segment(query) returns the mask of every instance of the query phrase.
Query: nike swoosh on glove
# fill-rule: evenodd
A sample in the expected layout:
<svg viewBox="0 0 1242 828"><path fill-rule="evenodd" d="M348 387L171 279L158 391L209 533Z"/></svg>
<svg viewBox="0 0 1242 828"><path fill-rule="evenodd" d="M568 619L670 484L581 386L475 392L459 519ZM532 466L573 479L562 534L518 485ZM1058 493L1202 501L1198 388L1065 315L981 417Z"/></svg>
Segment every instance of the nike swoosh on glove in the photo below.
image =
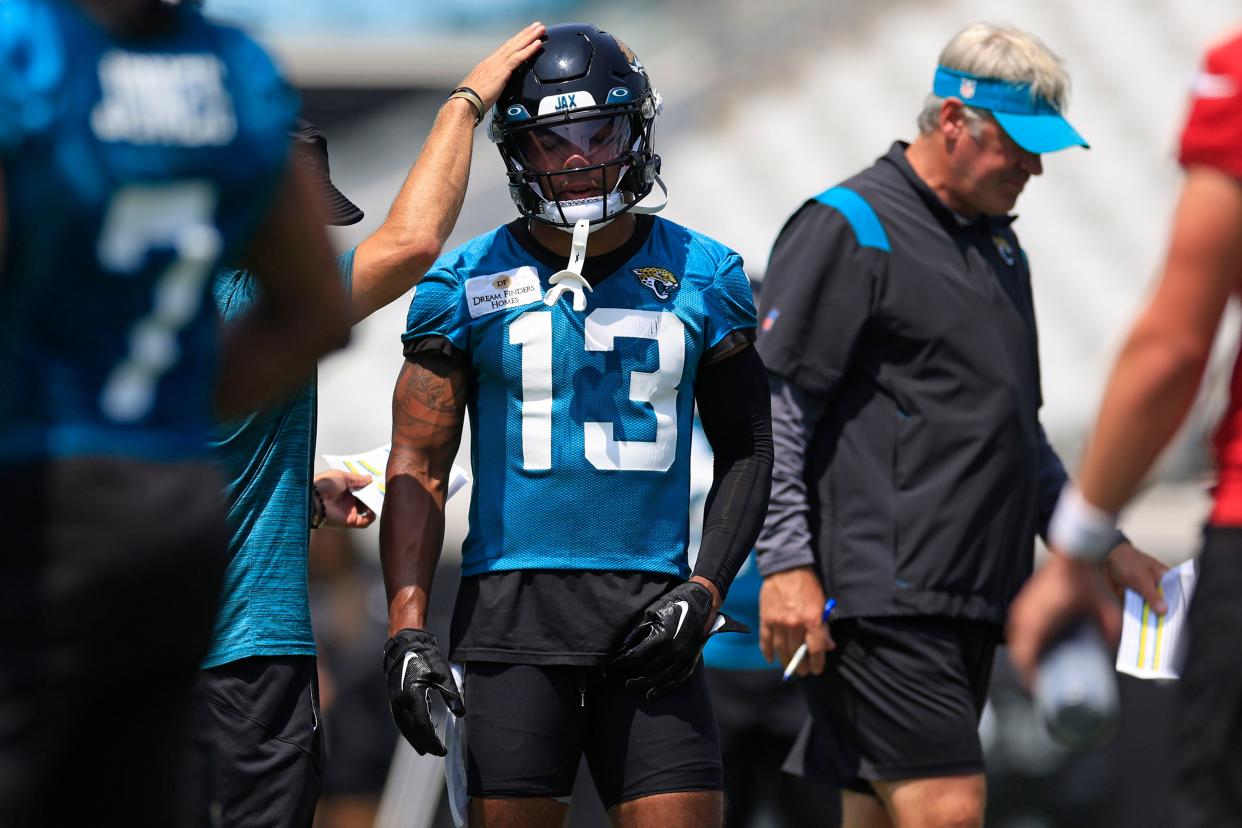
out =
<svg viewBox="0 0 1242 828"><path fill-rule="evenodd" d="M676 587L647 607L639 624L626 638L619 653L605 668L606 675L627 677L626 687L647 688L645 697L649 700L662 696L690 678L698 664L703 647L711 636L720 632L750 632L746 626L720 613L710 631L704 631L712 610L712 595L707 588L697 582L686 582Z"/></svg>
<svg viewBox="0 0 1242 828"><path fill-rule="evenodd" d="M387 682L391 713L400 732L419 754L446 755L446 749L438 737L431 712L431 691L437 690L450 712L459 717L465 716L465 707L449 666L440 651L433 635L425 630L407 628L388 639L384 646L383 667Z"/></svg>

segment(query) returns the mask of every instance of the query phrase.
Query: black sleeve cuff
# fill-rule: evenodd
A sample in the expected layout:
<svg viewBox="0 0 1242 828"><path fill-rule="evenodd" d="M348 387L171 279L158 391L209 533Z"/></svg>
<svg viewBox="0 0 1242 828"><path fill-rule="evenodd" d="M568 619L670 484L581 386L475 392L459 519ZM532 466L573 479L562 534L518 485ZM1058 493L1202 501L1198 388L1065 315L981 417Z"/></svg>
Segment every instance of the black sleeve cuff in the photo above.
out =
<svg viewBox="0 0 1242 828"><path fill-rule="evenodd" d="M722 339L702 355L701 360L701 365L709 365L731 355L742 346L752 344L755 340L755 328L740 328L729 332Z"/></svg>
<svg viewBox="0 0 1242 828"><path fill-rule="evenodd" d="M451 359L465 361L468 357L468 353L452 344L448 338L438 335L430 335L404 342L403 354L406 359L410 359L417 354L425 355L430 354L440 355Z"/></svg>

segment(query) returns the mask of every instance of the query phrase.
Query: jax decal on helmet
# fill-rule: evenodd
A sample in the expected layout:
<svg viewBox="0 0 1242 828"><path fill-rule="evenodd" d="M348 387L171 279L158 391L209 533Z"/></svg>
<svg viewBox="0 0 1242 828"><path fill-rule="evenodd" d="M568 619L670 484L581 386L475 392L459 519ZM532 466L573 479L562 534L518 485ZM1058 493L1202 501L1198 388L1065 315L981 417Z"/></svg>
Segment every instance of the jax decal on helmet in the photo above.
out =
<svg viewBox="0 0 1242 828"><path fill-rule="evenodd" d="M593 26L573 23L549 27L542 51L516 71L497 102L489 127L489 137L497 144L507 170L511 197L523 215L570 231L581 219L598 228L626 211L657 212L664 203L648 208L635 207L657 184L667 193L659 179L660 157L653 152L653 126L662 104L636 54L616 37Z"/></svg>

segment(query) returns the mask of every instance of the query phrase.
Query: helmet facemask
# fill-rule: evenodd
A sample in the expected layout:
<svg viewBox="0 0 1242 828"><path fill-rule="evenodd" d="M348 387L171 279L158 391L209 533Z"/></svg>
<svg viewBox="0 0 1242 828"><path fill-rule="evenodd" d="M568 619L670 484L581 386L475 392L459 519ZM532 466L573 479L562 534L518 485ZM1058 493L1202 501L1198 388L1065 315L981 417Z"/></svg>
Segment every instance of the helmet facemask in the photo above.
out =
<svg viewBox="0 0 1242 828"><path fill-rule="evenodd" d="M530 118L522 107L510 108L503 119L494 118L488 132L497 144L507 168L511 195L521 214L568 231L582 218L599 227L632 208L650 192L659 168L659 158L652 152L652 134L660 97L651 93L638 102L621 105L595 106Z"/></svg>

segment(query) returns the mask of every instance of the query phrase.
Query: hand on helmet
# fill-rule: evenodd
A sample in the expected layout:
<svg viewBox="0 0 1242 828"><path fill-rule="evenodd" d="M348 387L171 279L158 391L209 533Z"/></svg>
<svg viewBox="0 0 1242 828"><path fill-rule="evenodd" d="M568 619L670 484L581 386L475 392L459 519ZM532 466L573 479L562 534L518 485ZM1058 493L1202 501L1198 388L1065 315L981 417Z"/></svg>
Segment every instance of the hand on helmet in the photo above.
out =
<svg viewBox="0 0 1242 828"><path fill-rule="evenodd" d="M547 27L541 50L516 69L496 99L487 135L498 147L506 167L511 195L521 215L548 225L569 229L585 218L594 226L636 209L655 184L660 163L652 144L654 122L660 109L660 99L635 52L611 34L588 24L568 23ZM664 206L644 205L643 213Z"/></svg>
<svg viewBox="0 0 1242 828"><path fill-rule="evenodd" d="M540 48L546 29L542 23L535 22L529 25L505 42L494 52L474 67L459 86L469 87L480 97L485 111L493 106L514 70L534 54Z"/></svg>
<svg viewBox="0 0 1242 828"><path fill-rule="evenodd" d="M606 666L606 674L627 677L626 687L646 688L646 698L654 699L667 693L690 678L698 664L703 647L710 636L720 632L749 632L748 628L720 613L708 629L713 613L712 594L704 585L686 581L645 608L641 623L627 636L619 654Z"/></svg>
<svg viewBox="0 0 1242 828"><path fill-rule="evenodd" d="M452 713L458 717L465 716L465 707L448 664L440 652L434 636L428 631L407 628L400 631L386 642L384 647L383 668L387 681L391 713L400 732L419 754L446 755L446 749L439 739L431 713L431 691L436 690Z"/></svg>

